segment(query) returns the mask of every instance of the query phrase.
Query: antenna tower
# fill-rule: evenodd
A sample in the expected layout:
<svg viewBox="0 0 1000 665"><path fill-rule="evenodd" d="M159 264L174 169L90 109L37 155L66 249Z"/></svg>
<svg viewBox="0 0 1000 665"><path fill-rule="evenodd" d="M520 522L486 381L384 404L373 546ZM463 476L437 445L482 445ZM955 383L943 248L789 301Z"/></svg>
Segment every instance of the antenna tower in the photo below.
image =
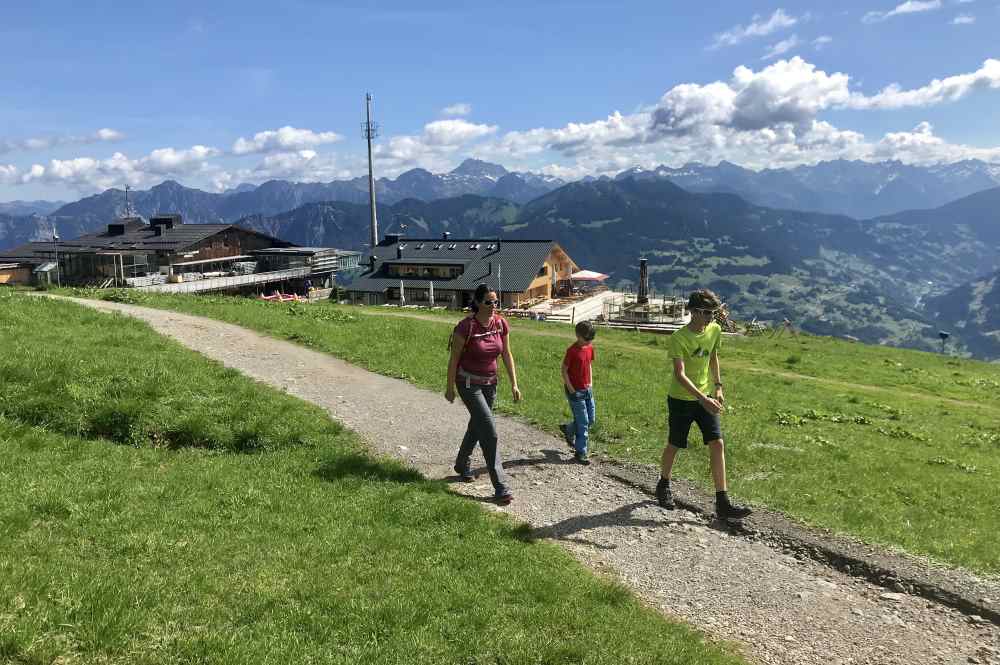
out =
<svg viewBox="0 0 1000 665"><path fill-rule="evenodd" d="M379 135L379 125L372 121L372 113L373 101L371 93L366 93L365 100L366 121L362 123L362 133L367 142L368 153L370 220L370 245L373 252L379 240L375 195L375 183L373 165L373 158L372 141Z"/></svg>
<svg viewBox="0 0 1000 665"><path fill-rule="evenodd" d="M125 183L124 190L124 210L123 217L132 217L137 216L136 213L129 200L128 194L129 192L129 185Z"/></svg>

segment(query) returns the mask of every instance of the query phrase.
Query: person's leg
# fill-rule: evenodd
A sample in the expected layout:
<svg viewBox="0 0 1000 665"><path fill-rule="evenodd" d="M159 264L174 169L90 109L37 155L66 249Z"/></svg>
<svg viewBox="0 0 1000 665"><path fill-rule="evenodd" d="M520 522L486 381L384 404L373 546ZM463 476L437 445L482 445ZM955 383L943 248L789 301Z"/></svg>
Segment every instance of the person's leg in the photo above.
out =
<svg viewBox="0 0 1000 665"><path fill-rule="evenodd" d="M687 401L668 398L668 440L661 456L661 469L655 492L659 505L667 510L675 507L670 484L672 470L677 454L681 448L686 448L688 436L693 419L692 410L692 404Z"/></svg>
<svg viewBox="0 0 1000 665"><path fill-rule="evenodd" d="M596 421L596 404L592 388L587 390L587 397L586 402L588 421L588 428L593 428Z"/></svg>
<svg viewBox="0 0 1000 665"><path fill-rule="evenodd" d="M567 423L562 424L560 428L568 445L576 451L576 447L575 443L577 427L579 405L579 401L576 396L576 392L565 392L571 413L572 420Z"/></svg>
<svg viewBox="0 0 1000 665"><path fill-rule="evenodd" d="M485 386L475 386L475 399L471 401L470 412L474 411L474 419L480 445L483 452L489 474L497 497L513 494L508 485L508 479L503 469L498 449L498 440L492 408L496 395L497 385L487 385Z"/></svg>
<svg viewBox="0 0 1000 665"><path fill-rule="evenodd" d="M586 452L587 438L587 415L585 399L574 396L570 401L570 407L574 418L572 426L572 431L574 435L574 449L577 455Z"/></svg>
<svg viewBox="0 0 1000 665"><path fill-rule="evenodd" d="M680 449L669 442L664 448L661 457L661 477L669 482L676 457Z"/></svg>
<svg viewBox="0 0 1000 665"><path fill-rule="evenodd" d="M699 418L698 424L702 431L705 442L710 451L710 465L713 481L716 491L716 515L722 519L740 519L752 513L751 509L731 503L728 493L725 452L725 448L721 430L721 421L718 414L711 414L705 411L703 416Z"/></svg>
<svg viewBox="0 0 1000 665"><path fill-rule="evenodd" d="M726 469L724 443L723 439L716 439L707 443L710 451L710 468L715 488L717 492L726 492L727 488Z"/></svg>
<svg viewBox="0 0 1000 665"><path fill-rule="evenodd" d="M476 425L475 426L476 418L473 408L469 406L469 402L465 393L466 389L460 385L458 390L460 398L469 410L470 414L470 419L464 436L459 448L454 467L455 472L464 479L468 480L474 478L471 468L471 456L479 440Z"/></svg>
<svg viewBox="0 0 1000 665"><path fill-rule="evenodd" d="M595 417L595 406L592 389L587 389L584 394L584 398L581 401L583 408L576 418L577 424L577 428L575 446L578 456L584 458L580 461L586 461L589 454L589 430L593 425Z"/></svg>

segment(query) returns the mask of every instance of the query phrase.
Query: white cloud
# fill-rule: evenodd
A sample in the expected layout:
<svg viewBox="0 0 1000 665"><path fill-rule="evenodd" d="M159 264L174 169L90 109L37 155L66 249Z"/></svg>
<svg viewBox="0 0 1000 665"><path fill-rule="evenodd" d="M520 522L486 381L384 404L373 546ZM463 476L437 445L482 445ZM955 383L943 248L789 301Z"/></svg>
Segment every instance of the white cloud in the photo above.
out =
<svg viewBox="0 0 1000 665"><path fill-rule="evenodd" d="M483 124L474 124L462 119L449 119L434 121L424 126L423 140L430 145L447 146L462 144L496 132L497 127Z"/></svg>
<svg viewBox="0 0 1000 665"><path fill-rule="evenodd" d="M828 44L832 43L833 39L831 36L823 35L814 39L812 43L816 50L821 50Z"/></svg>
<svg viewBox="0 0 1000 665"><path fill-rule="evenodd" d="M420 135L396 135L376 147L376 153L379 171L389 175L398 173L409 168L420 167L435 171L448 170L453 163L455 154L460 150L485 137L496 133L498 126L472 123L459 118L428 122Z"/></svg>
<svg viewBox="0 0 1000 665"><path fill-rule="evenodd" d="M13 184L18 181L19 171L14 165L6 165L0 164L0 183L7 184Z"/></svg>
<svg viewBox="0 0 1000 665"><path fill-rule="evenodd" d="M918 13L937 10L941 8L942 4L940 0L908 0L886 12L872 11L865 14L862 18L862 22L867 23L874 23L883 21L893 17L907 14Z"/></svg>
<svg viewBox="0 0 1000 665"><path fill-rule="evenodd" d="M792 35L792 36L769 46L766 54L760 58L763 60L768 60L780 56L797 47L800 43L799 39L797 35Z"/></svg>
<svg viewBox="0 0 1000 665"><path fill-rule="evenodd" d="M320 145L332 143L341 140L342 136L334 132L317 132L307 129L300 129L289 126L285 126L275 130L269 130L256 133L251 139L241 137L236 140L232 148L232 152L237 155L277 152L285 152L310 148Z"/></svg>
<svg viewBox="0 0 1000 665"><path fill-rule="evenodd" d="M58 136L29 138L20 140L8 140L0 139L0 154L17 151L40 151L62 146L92 144L102 142L115 142L124 139L125 135L120 131L108 128L102 128L90 134L79 136Z"/></svg>
<svg viewBox="0 0 1000 665"><path fill-rule="evenodd" d="M783 9L779 8L766 21L759 15L753 15L751 22L747 26L737 25L723 32L714 35L714 40L710 48L715 49L736 45L750 38L766 36L779 30L793 26L797 23L798 19L785 13Z"/></svg>
<svg viewBox="0 0 1000 665"><path fill-rule="evenodd" d="M121 152L116 152L108 159L97 159L89 157L81 157L67 160L53 159L47 165L33 164L27 172L20 175L20 182L25 184L37 181L64 184L83 192L105 189L127 183L134 186L152 184L166 176L190 175L210 171L207 160L220 154L219 149L198 145L186 150L177 150L173 148L158 149L139 159L131 159Z"/></svg>
<svg viewBox="0 0 1000 665"><path fill-rule="evenodd" d="M451 116L466 116L470 114L472 110L471 104L465 103L458 103L445 107L441 112L442 115Z"/></svg>
<svg viewBox="0 0 1000 665"><path fill-rule="evenodd" d="M652 115L652 130L657 133L676 134L688 133L707 125L715 125L744 130L755 130L786 123L807 126L819 111L846 103L850 96L848 88L849 77L841 72L829 75L797 56L789 60L781 60L757 72L743 66L736 68L729 83L717 82L705 85L687 84L676 86L664 95Z"/></svg>
<svg viewBox="0 0 1000 665"><path fill-rule="evenodd" d="M678 166L688 161L714 162L725 159L756 168L812 163L828 159L875 159L898 158L915 163L967 157L993 158L995 151L951 144L918 131L894 133L873 144L860 132L836 127L818 117L824 111L849 108L857 110L929 105L958 99L977 87L1000 87L1000 61L987 61L979 71L938 80L909 92L892 85L872 97L851 92L848 74L824 72L797 56L755 71L747 67L737 67L728 81L678 84L666 92L656 105L631 115L615 113L604 120L568 124L560 128L540 128L509 132L476 148L476 157L499 161L509 168L536 169L559 176L613 173L637 164L650 167L663 162ZM540 161L556 157L556 163Z"/></svg>
<svg viewBox="0 0 1000 665"><path fill-rule="evenodd" d="M964 13L956 16L951 22L952 25L963 25L974 24L976 21L976 16L969 14L964 14Z"/></svg>
<svg viewBox="0 0 1000 665"><path fill-rule="evenodd" d="M952 76L941 80L935 79L923 87L911 90L902 90L898 84L889 85L876 95L868 96L856 94L852 96L849 107L857 109L893 109L926 106L955 101L964 97L974 90L986 88L995 89L1000 88L1000 60L988 59L979 70L971 73Z"/></svg>
<svg viewBox="0 0 1000 665"><path fill-rule="evenodd" d="M166 148L154 150L146 157L140 160L137 165L139 169L147 173L162 174L171 174L188 171L193 168L197 168L208 159L219 155L220 151L214 148L197 145L187 150L176 150L172 148Z"/></svg>
<svg viewBox="0 0 1000 665"><path fill-rule="evenodd" d="M898 159L907 163L924 164L951 162L967 159L980 159L986 161L1000 161L1000 148L980 148L957 144L950 144L934 134L932 125L925 121L916 126L912 131L888 133L874 146L872 157L878 159Z"/></svg>

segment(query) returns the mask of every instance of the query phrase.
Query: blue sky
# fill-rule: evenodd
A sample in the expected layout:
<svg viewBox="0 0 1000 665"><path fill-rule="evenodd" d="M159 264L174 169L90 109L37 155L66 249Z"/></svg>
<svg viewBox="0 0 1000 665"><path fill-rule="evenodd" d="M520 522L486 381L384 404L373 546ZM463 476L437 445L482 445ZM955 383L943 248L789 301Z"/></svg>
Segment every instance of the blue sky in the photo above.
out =
<svg viewBox="0 0 1000 665"><path fill-rule="evenodd" d="M310 182L360 175L366 167L359 126L364 92L372 90L383 134L378 142L377 171L390 177L416 165L440 173L470 156L567 178L613 172L638 164L733 161L754 168L789 166L840 157L927 163L978 157L1000 163L1000 41L1000 0L874 0L831 3L529 2L481 3L341 2L39 2L0 9L0 200L73 198L123 184L145 187L168 178L212 191L277 177Z"/></svg>

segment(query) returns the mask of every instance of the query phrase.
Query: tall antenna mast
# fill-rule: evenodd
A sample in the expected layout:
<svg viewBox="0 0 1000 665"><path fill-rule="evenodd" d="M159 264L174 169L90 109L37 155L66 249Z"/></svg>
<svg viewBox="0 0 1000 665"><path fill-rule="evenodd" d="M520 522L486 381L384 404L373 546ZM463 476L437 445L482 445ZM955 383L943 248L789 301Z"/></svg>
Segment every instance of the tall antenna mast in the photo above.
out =
<svg viewBox="0 0 1000 665"><path fill-rule="evenodd" d="M127 217L136 216L134 209L132 207L128 197L129 185L125 183L124 190L124 203L125 207L123 216Z"/></svg>
<svg viewBox="0 0 1000 665"><path fill-rule="evenodd" d="M379 128L377 124L372 121L372 97L371 93L366 93L366 121L362 124L363 136L367 139L369 179L370 225L370 245L373 251L379 240L375 195L375 184L373 166L372 140L378 136Z"/></svg>

